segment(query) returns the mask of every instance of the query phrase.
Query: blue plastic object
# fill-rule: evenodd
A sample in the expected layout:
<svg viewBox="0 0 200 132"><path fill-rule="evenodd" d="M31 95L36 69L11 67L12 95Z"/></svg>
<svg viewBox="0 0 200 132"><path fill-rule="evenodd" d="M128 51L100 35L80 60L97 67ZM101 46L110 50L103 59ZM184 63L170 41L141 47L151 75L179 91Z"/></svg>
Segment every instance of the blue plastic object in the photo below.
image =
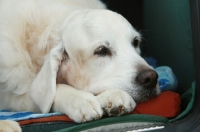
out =
<svg viewBox="0 0 200 132"><path fill-rule="evenodd" d="M162 66L155 68L156 73L157 71L158 76L158 80L161 91L169 90L174 91L175 91L176 87L177 89L178 82L176 77L172 71L172 69L170 67L166 66Z"/></svg>

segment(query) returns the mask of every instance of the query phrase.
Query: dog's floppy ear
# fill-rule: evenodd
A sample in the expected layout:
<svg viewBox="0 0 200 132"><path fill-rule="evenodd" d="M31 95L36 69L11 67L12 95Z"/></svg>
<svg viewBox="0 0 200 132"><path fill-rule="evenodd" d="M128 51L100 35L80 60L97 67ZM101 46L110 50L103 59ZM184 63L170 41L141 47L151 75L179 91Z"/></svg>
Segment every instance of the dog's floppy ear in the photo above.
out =
<svg viewBox="0 0 200 132"><path fill-rule="evenodd" d="M30 95L33 100L38 106L43 113L45 113L49 112L50 109L54 100L56 92L56 79L58 68L63 58L64 48L62 44L63 43L61 43L51 50L42 67L39 73L33 82L31 86L31 88Z"/></svg>

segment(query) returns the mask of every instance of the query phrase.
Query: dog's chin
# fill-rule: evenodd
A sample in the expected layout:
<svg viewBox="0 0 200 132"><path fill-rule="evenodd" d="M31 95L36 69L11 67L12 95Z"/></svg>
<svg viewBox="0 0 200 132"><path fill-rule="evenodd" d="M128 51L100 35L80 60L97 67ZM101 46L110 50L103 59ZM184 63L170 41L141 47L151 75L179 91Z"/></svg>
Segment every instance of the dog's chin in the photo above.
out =
<svg viewBox="0 0 200 132"><path fill-rule="evenodd" d="M159 87L155 87L157 88L150 89L140 88L140 90L139 90L133 95L132 96L136 103L140 103L146 101L159 95L160 94L160 90Z"/></svg>

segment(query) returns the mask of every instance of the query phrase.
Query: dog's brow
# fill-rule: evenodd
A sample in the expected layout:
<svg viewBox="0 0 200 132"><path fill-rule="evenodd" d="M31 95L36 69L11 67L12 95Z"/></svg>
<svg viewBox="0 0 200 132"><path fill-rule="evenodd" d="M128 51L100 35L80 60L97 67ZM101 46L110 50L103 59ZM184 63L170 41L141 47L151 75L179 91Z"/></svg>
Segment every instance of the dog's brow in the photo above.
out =
<svg viewBox="0 0 200 132"><path fill-rule="evenodd" d="M116 56L117 54L116 53L110 45L110 42L109 41L105 41L105 46L106 44L107 48L113 53L111 54Z"/></svg>
<svg viewBox="0 0 200 132"><path fill-rule="evenodd" d="M105 44L108 46L110 46L110 43L107 41L105 41Z"/></svg>

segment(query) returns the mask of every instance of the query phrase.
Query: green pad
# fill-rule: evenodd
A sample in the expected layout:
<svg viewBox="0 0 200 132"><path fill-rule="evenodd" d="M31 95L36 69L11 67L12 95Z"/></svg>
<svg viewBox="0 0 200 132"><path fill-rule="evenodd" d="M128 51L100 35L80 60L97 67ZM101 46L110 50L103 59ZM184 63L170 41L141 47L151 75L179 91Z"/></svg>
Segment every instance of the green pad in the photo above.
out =
<svg viewBox="0 0 200 132"><path fill-rule="evenodd" d="M196 88L195 90L196 87L195 82L193 82L191 88L186 91L181 97L181 107L182 113L180 115L173 119L169 120L169 122L173 122L177 120L183 119L186 115L188 115L192 108L194 104L195 98L195 92Z"/></svg>
<svg viewBox="0 0 200 132"><path fill-rule="evenodd" d="M55 132L74 132L88 130L92 131L93 127L94 128L99 128L103 131L110 131L114 129L124 129L124 126L126 126L130 128L132 127L137 128L142 128L154 125L161 125L165 123L167 123L168 119L163 117L149 115L133 114L134 115L130 115L114 117L106 118L95 121L82 124L68 128L57 131ZM98 130L93 130L93 131L97 131Z"/></svg>

